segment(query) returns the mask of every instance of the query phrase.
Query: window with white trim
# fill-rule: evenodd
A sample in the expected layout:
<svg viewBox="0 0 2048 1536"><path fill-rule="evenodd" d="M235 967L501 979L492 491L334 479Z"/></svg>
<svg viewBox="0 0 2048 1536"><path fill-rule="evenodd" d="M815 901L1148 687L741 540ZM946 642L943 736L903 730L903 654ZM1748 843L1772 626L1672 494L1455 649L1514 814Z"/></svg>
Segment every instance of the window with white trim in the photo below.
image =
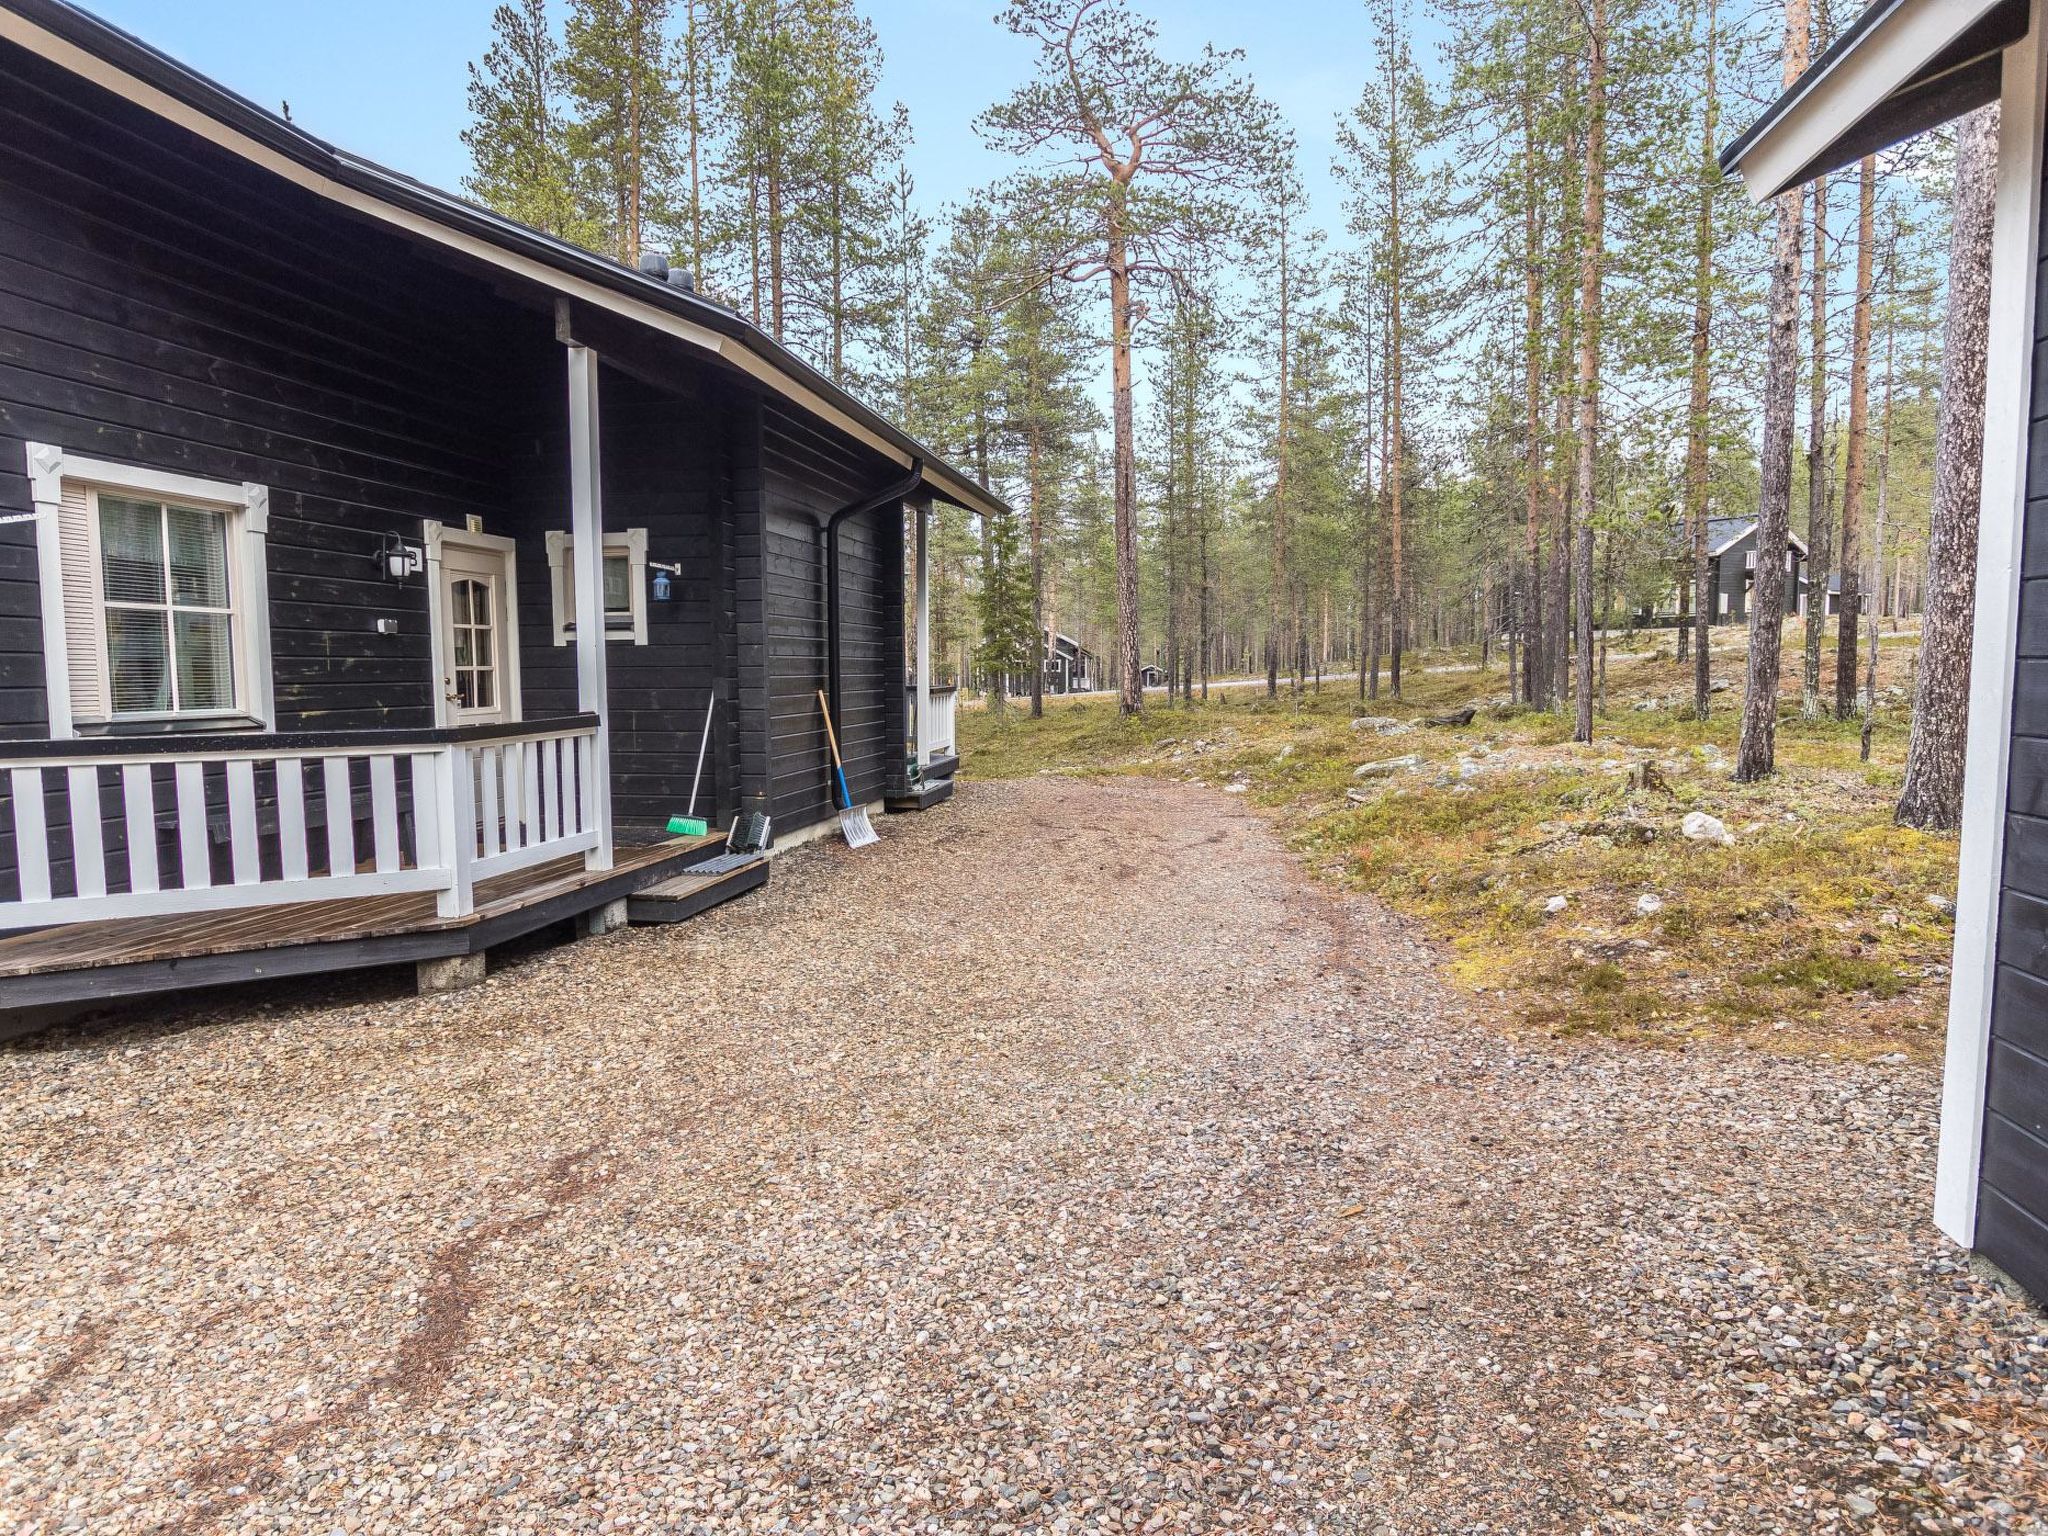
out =
<svg viewBox="0 0 2048 1536"><path fill-rule="evenodd" d="M72 736L80 726L197 721L268 726L275 720L269 664L266 550L268 491L258 484L218 482L81 457L47 445L28 445L42 579L47 692L52 736Z"/></svg>
<svg viewBox="0 0 2048 1536"><path fill-rule="evenodd" d="M639 528L604 534L604 620L607 639L647 645L647 530ZM565 530L550 530L546 535L552 599L552 632L556 646L572 642L576 629L573 537Z"/></svg>

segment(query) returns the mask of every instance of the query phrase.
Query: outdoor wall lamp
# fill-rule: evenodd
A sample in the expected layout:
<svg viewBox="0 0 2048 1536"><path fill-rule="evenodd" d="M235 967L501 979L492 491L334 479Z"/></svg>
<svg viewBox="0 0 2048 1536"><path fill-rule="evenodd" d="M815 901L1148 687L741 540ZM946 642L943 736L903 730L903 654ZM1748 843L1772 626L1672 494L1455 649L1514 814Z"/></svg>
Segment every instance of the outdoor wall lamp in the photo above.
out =
<svg viewBox="0 0 2048 1536"><path fill-rule="evenodd" d="M406 545L396 533L385 533L373 558L381 574L395 583L403 584L408 576L421 572L424 568L424 553L419 547Z"/></svg>
<svg viewBox="0 0 2048 1536"><path fill-rule="evenodd" d="M655 601L666 602L671 599L673 587L673 577L681 575L681 566L649 562L649 567L654 574L651 579L651 595Z"/></svg>

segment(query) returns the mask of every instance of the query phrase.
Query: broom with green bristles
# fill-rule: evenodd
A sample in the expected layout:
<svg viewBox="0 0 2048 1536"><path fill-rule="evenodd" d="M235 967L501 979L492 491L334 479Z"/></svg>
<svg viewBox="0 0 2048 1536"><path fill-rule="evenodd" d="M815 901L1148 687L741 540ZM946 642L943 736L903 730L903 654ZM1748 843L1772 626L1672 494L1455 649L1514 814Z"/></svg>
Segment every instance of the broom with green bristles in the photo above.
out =
<svg viewBox="0 0 2048 1536"><path fill-rule="evenodd" d="M860 848L880 841L864 807L858 807L852 802L825 692L821 690L816 693L824 719L841 802L840 823L848 848Z"/></svg>

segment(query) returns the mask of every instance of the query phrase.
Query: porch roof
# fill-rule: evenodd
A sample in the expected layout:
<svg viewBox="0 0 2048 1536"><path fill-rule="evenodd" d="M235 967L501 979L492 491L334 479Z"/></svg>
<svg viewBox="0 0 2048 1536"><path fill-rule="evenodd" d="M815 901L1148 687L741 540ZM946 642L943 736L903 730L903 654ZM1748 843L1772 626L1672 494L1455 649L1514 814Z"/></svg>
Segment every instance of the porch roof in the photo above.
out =
<svg viewBox="0 0 2048 1536"><path fill-rule="evenodd" d="M1998 98L2003 49L2027 34L2028 0L1872 0L1855 22L1718 157L1722 170L1741 177L1751 197L1760 202Z"/></svg>
<svg viewBox="0 0 2048 1536"><path fill-rule="evenodd" d="M734 311L693 292L632 269L336 147L229 90L141 40L64 0L0 0L0 36L325 198L424 240L512 272L558 295L596 306L716 356L800 408L904 466L922 461L926 488L942 499L983 515L1008 511L1001 499L828 379Z"/></svg>

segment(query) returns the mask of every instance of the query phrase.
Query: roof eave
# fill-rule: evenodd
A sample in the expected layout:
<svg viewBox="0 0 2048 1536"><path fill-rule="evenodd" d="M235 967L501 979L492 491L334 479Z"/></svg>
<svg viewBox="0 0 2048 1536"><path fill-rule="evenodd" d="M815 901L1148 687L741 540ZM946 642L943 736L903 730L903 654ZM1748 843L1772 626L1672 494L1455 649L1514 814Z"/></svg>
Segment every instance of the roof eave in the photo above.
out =
<svg viewBox="0 0 2048 1536"><path fill-rule="evenodd" d="M1751 197L1759 203L1998 97L2003 49L2026 34L2029 8L2025 0L1874 0L1855 23L1741 135L1720 153L1722 170L1741 177Z"/></svg>

